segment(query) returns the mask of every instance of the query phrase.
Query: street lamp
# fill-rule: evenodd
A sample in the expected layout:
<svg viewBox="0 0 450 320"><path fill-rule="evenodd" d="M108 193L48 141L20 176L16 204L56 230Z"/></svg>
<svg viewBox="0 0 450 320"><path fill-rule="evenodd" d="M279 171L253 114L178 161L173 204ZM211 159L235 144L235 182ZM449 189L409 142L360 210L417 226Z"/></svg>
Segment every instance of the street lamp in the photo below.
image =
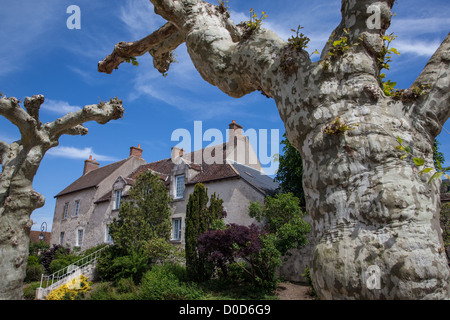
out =
<svg viewBox="0 0 450 320"><path fill-rule="evenodd" d="M47 223L45 222L44 221L41 225L41 232L39 236L39 240L42 241L43 241L45 237L43 233L44 232L48 231L47 230Z"/></svg>

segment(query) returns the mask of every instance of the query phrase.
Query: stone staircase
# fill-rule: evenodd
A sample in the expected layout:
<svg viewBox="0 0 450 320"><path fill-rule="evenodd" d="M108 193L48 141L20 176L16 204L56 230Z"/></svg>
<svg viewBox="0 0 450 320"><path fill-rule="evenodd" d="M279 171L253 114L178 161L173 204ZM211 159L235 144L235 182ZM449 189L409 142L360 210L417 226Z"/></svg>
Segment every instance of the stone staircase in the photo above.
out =
<svg viewBox="0 0 450 320"><path fill-rule="evenodd" d="M89 280L93 280L95 270L96 262L99 256L103 250L109 246L106 246L102 248L64 268L50 275L46 275L42 274L41 279L40 287L36 291L36 300L41 300L45 299L48 294L53 290L65 284L82 275L86 276Z"/></svg>

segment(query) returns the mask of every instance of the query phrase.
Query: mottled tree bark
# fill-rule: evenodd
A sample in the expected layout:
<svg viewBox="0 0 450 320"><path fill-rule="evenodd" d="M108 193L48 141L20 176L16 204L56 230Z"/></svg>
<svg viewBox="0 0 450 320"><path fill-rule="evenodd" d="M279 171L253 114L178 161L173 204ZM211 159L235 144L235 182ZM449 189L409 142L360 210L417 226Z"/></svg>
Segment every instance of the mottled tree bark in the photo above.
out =
<svg viewBox="0 0 450 320"><path fill-rule="evenodd" d="M44 197L32 188L33 179L46 152L51 148L57 146L59 137L64 134L75 135L85 135L89 131L82 124L89 121L95 121L103 125L111 120L121 118L123 114L122 102L117 99L113 99L109 102L86 106L81 110L74 113L70 113L50 123L42 124L39 118L39 110L44 101L44 97L39 95L24 99L24 109L19 105L19 101L15 98L0 97L0 114L17 126L21 134L21 140L8 144L0 140L0 159L2 166L2 171L0 175L0 299L21 299L23 295L23 282L25 275L29 244L29 233L32 223L30 216L34 210L43 206L45 201Z"/></svg>
<svg viewBox="0 0 450 320"><path fill-rule="evenodd" d="M449 299L449 269L446 257L441 251L443 245L439 223L439 180L428 184L429 174L419 174L419 168L409 159L400 159L402 152L396 149L398 136L410 147L414 156L425 159L425 166L433 167L433 141L450 115L449 100L449 86L450 34L444 41L413 85L429 85L426 95L413 95L413 86L398 100L386 96L380 86L380 64L378 60L384 45L383 36L390 23L393 0L342 0L342 21L332 34L319 62L312 62L307 52L293 48L271 31L261 28L251 30L243 24L234 25L225 9L199 0L151 0L157 13L168 21L164 29L170 33L157 31L152 36L152 43L146 49L119 51L117 46L112 54L99 63L99 71L110 73L125 59L149 51L154 58L154 65L162 72L167 71L170 61L164 57L179 44L185 42L193 63L204 79L232 97L240 97L256 90L274 99L286 129L288 139L302 154L304 172L303 180L308 212L311 216L315 243L315 248L311 263L312 277L316 290L323 299ZM338 117L350 124L359 124L356 128L340 134L325 134L325 129ZM334 49L333 42L345 36L351 47L330 57L329 52ZM377 28L369 21L375 11L380 22ZM133 49L133 43L121 44Z"/></svg>

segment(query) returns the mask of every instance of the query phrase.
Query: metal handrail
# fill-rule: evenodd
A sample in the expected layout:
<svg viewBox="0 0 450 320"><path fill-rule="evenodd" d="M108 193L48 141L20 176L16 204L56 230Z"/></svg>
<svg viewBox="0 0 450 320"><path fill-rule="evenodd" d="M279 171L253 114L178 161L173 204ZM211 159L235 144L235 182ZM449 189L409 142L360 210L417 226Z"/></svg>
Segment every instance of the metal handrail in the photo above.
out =
<svg viewBox="0 0 450 320"><path fill-rule="evenodd" d="M46 275L42 274L41 277L40 288L43 288L42 285L45 277L46 279L46 284L45 288L53 286L53 284L58 282L69 276L78 270L82 271L94 261L96 261L99 253L109 246L108 245L80 259L68 266L50 275ZM49 284L51 278L51 282L49 286Z"/></svg>

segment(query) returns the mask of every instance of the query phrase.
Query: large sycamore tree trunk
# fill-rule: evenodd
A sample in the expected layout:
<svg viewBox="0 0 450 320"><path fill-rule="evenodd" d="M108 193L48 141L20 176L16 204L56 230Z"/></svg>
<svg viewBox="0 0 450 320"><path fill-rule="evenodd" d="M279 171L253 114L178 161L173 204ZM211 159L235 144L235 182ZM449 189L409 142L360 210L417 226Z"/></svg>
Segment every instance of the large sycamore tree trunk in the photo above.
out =
<svg viewBox="0 0 450 320"><path fill-rule="evenodd" d="M301 153L304 171L303 180L308 212L311 216L315 247L311 263L311 274L316 291L324 299L449 299L449 270L447 258L441 249L443 245L439 223L440 179L428 183L431 173L419 174L420 169L410 158L400 159L402 151L397 149L399 136L415 157L424 159L426 167L433 167L433 142L450 115L449 100L450 34L444 41L412 86L398 99L386 96L380 86L380 57L384 48L383 37L391 21L393 0L342 0L342 21L332 34L319 62L312 62L307 52L293 48L271 31L263 28L252 30L244 24L236 26L223 6L215 6L200 0L151 0L157 13L168 21L163 27L141 40L134 42L120 42L98 66L100 72L110 73L128 58L150 53L154 59L154 66L161 72L166 72L170 64L171 51L184 42L195 66L204 79L232 97L240 97L256 90L274 99L286 129L288 139ZM338 116L344 122L359 126L340 134L326 134L326 130ZM345 52L336 52L333 42L346 37L350 46ZM380 23L378 29L369 22L374 11ZM415 94L415 87L428 87L426 94Z"/></svg>
<svg viewBox="0 0 450 320"><path fill-rule="evenodd" d="M0 140L0 162L2 166L2 171L0 175L0 299L21 299L23 295L23 281L25 277L29 246L29 234L32 223L30 216L34 210L43 206L45 201L44 197L32 188L33 179L46 152L51 148L57 146L59 137L64 134L75 135L86 135L88 130L82 124L89 121L95 121L103 125L111 120L121 118L123 114L122 102L115 98L105 103L85 106L82 110L68 114L50 123L42 124L39 119L39 110L44 101L44 97L40 94L24 99L24 109L16 98L0 96L0 114L17 126L21 134L21 140L9 144Z"/></svg>

